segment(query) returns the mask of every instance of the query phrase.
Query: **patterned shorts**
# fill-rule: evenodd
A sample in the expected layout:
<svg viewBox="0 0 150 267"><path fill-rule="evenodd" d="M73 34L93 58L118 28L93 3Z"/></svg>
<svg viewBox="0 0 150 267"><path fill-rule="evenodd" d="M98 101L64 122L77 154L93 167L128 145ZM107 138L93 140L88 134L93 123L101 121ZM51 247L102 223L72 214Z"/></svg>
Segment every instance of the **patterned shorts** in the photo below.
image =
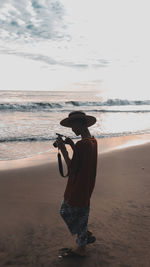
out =
<svg viewBox="0 0 150 267"><path fill-rule="evenodd" d="M63 201L60 210L60 214L64 220L68 227L72 235L78 234L77 235L77 242L79 246L85 246L87 243L87 238L88 224L88 220L90 209L90 204L86 207L85 208L81 207L73 207L68 204L64 199Z"/></svg>

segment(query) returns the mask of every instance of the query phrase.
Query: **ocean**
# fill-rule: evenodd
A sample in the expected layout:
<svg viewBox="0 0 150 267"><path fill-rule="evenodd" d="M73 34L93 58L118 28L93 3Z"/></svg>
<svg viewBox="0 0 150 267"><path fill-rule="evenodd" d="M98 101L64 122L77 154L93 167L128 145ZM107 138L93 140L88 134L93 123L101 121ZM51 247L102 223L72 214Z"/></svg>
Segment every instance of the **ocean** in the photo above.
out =
<svg viewBox="0 0 150 267"><path fill-rule="evenodd" d="M68 116L68 113L75 110L82 110L88 114L96 117L97 123L90 128L92 134L97 138L110 138L115 136L149 134L150 132L150 100L148 99L143 100L125 99L115 98L115 99L103 97L99 92L86 92L40 91L0 91L0 161L24 158L54 150L53 143L56 138L56 133L60 133L75 139L77 139L71 129L63 127L59 124L60 120Z"/></svg>

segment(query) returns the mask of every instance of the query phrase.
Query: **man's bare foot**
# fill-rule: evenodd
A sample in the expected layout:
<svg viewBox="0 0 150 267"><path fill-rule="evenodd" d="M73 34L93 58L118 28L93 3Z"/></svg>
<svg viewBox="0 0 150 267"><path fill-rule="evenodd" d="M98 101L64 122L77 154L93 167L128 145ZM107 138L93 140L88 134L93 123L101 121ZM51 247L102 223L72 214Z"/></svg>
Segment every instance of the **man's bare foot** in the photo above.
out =
<svg viewBox="0 0 150 267"><path fill-rule="evenodd" d="M86 247L85 246L83 247L78 246L74 248L73 247L72 251L77 254L82 256L86 256L86 248L85 250Z"/></svg>

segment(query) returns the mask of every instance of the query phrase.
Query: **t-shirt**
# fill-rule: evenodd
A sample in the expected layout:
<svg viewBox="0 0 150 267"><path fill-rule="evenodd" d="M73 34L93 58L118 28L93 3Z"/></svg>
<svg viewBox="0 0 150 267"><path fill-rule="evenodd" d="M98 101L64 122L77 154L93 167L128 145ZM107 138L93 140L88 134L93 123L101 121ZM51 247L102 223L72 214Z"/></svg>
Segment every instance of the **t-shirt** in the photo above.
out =
<svg viewBox="0 0 150 267"><path fill-rule="evenodd" d="M91 138L85 138L77 142L75 145L74 151L69 171L69 176L66 188L64 195L64 198L69 205L79 207L86 207L89 203L95 184L96 175L97 161L97 143L96 139L93 137Z"/></svg>

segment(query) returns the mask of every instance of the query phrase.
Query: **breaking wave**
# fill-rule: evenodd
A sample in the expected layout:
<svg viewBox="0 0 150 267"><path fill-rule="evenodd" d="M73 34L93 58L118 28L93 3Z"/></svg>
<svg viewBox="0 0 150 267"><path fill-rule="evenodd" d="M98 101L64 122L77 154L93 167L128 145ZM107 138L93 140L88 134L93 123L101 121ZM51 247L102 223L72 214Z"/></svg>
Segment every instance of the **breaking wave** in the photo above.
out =
<svg viewBox="0 0 150 267"><path fill-rule="evenodd" d="M55 139L54 137L47 137L39 136L35 136L31 137L33 136L18 137L17 136L15 137L10 137L2 138L0 139L0 143L11 142L34 142L39 141L37 142L42 141L40 142L47 141L51 141Z"/></svg>
<svg viewBox="0 0 150 267"><path fill-rule="evenodd" d="M56 140L56 136L37 136L33 136L29 135L31 136L26 136L20 137L18 136L14 137L10 137L0 138L0 143L16 143L33 142L54 142ZM130 135L134 135L148 133L149 135L150 131L150 130L142 131L144 130L139 130L135 131L128 131L112 133L108 133L94 134L95 138L105 138L116 137ZM73 139L79 139L79 137L75 136L68 136L71 137Z"/></svg>
<svg viewBox="0 0 150 267"><path fill-rule="evenodd" d="M101 109L96 110L95 107L103 107L128 106L150 106L150 100L142 100L144 101L138 100L133 101L118 99L109 99L106 101L96 101L92 102L88 101L76 101L56 102L37 102L17 103L0 103L0 111L9 111L30 112L43 111L47 111L52 112L57 110L66 111L66 109L71 108L69 109L76 107L90 108L90 111L111 112L150 112L150 110L144 109L146 110L130 110L130 109L126 111L122 110L105 110L104 108L100 110Z"/></svg>

